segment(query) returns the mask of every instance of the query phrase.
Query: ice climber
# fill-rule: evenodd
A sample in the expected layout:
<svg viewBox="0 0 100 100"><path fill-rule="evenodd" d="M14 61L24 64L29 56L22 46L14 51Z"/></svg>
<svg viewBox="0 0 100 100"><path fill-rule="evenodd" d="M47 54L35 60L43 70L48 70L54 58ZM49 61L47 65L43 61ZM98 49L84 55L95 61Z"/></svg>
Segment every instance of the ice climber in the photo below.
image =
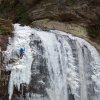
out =
<svg viewBox="0 0 100 100"><path fill-rule="evenodd" d="M20 58L22 58L25 52L25 48L20 48L19 53L20 51Z"/></svg>

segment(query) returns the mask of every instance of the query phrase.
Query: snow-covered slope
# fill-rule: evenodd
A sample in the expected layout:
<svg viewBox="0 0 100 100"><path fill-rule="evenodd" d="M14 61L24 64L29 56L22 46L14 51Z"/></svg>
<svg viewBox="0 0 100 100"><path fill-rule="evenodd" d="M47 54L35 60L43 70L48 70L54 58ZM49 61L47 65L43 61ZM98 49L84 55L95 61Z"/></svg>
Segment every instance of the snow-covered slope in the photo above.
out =
<svg viewBox="0 0 100 100"><path fill-rule="evenodd" d="M29 87L26 93L24 93L26 99L24 100L100 100L100 58L99 54L93 46L92 46L84 40L66 33L60 31L54 30L52 30L48 32L35 29L31 28L27 26L20 26L19 24L15 24L14 27L14 38L10 39L9 38L9 43L6 53L5 51L6 57L6 62L8 62L6 69L11 71L8 90L9 94L9 100L12 98L14 99L13 92L15 91L15 87L17 87L19 92L23 89L21 89L20 90L21 84L26 84L24 85ZM21 60L19 56L19 51L20 47L25 48L25 53ZM23 92L22 91L18 100L22 100L23 96Z"/></svg>

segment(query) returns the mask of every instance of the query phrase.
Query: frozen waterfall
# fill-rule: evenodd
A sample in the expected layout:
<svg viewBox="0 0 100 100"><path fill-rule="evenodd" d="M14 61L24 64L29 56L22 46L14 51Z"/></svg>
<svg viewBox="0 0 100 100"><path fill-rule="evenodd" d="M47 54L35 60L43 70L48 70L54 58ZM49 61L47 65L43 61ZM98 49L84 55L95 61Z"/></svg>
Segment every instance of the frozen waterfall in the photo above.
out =
<svg viewBox="0 0 100 100"><path fill-rule="evenodd" d="M100 100L100 56L96 49L83 39L76 37L73 36L64 32L59 31L55 30L45 31L38 29L31 28L27 26L20 26L19 24L15 24L14 27L14 37L9 39L9 43L7 49L5 53L6 57L5 61L7 62L6 67L7 70L11 71L8 90L9 98L9 100ZM19 55L19 49L22 47L26 48L25 49L25 53L21 59Z"/></svg>

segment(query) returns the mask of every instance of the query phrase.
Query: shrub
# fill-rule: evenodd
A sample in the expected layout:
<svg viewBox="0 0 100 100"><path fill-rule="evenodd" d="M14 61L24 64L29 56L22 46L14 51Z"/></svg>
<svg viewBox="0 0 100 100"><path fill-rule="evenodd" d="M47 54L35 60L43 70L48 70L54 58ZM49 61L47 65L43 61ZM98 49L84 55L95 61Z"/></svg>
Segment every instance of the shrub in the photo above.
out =
<svg viewBox="0 0 100 100"><path fill-rule="evenodd" d="M8 30L6 28L2 28L1 26L0 31L1 35L5 35L4 36L8 35Z"/></svg>
<svg viewBox="0 0 100 100"><path fill-rule="evenodd" d="M67 5L71 5L75 4L75 0L66 0Z"/></svg>
<svg viewBox="0 0 100 100"><path fill-rule="evenodd" d="M89 25L87 28L87 30L89 34L92 38L97 37L100 33L100 24L96 24L94 25Z"/></svg>

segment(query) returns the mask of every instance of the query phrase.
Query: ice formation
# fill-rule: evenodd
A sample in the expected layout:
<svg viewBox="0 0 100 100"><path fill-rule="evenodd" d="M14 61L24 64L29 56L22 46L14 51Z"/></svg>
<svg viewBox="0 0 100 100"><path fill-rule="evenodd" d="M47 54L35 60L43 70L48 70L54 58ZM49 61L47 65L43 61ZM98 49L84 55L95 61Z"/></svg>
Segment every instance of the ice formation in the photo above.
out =
<svg viewBox="0 0 100 100"><path fill-rule="evenodd" d="M31 93L31 97L27 95L29 95L29 93L26 94L26 98L28 98L24 100L34 100L38 97L36 100L100 100L100 56L96 49L83 39L76 37L73 36L64 32L58 31L56 30L44 31L37 29L31 28L27 26L20 26L19 24L15 24L14 27L14 38L10 39L9 40L9 44L6 52L5 52L7 59L9 62L12 58L14 61L10 63L8 63L6 69L11 71L8 90L9 94L9 100L11 100L13 94L14 88L15 85L18 89L20 92L20 86L23 82L24 83L28 85L31 83L31 77L33 74L36 75L41 71L37 67L38 64L34 65L34 59L35 59L33 55L39 55L46 60L46 64L48 71L49 75L48 76L48 81L49 85L46 85L45 90L47 94L46 95L45 99L44 99L40 96L42 95L37 93L38 96L37 95L36 97L34 93ZM22 47L26 48L25 49L25 53L22 59L20 59L19 55L19 49ZM39 82L42 84L47 84L41 79ZM42 48L44 49L38 49L38 47ZM43 66L41 70L45 69L44 68ZM34 68L34 71L32 71L32 68ZM42 66L42 64L39 65Z"/></svg>

